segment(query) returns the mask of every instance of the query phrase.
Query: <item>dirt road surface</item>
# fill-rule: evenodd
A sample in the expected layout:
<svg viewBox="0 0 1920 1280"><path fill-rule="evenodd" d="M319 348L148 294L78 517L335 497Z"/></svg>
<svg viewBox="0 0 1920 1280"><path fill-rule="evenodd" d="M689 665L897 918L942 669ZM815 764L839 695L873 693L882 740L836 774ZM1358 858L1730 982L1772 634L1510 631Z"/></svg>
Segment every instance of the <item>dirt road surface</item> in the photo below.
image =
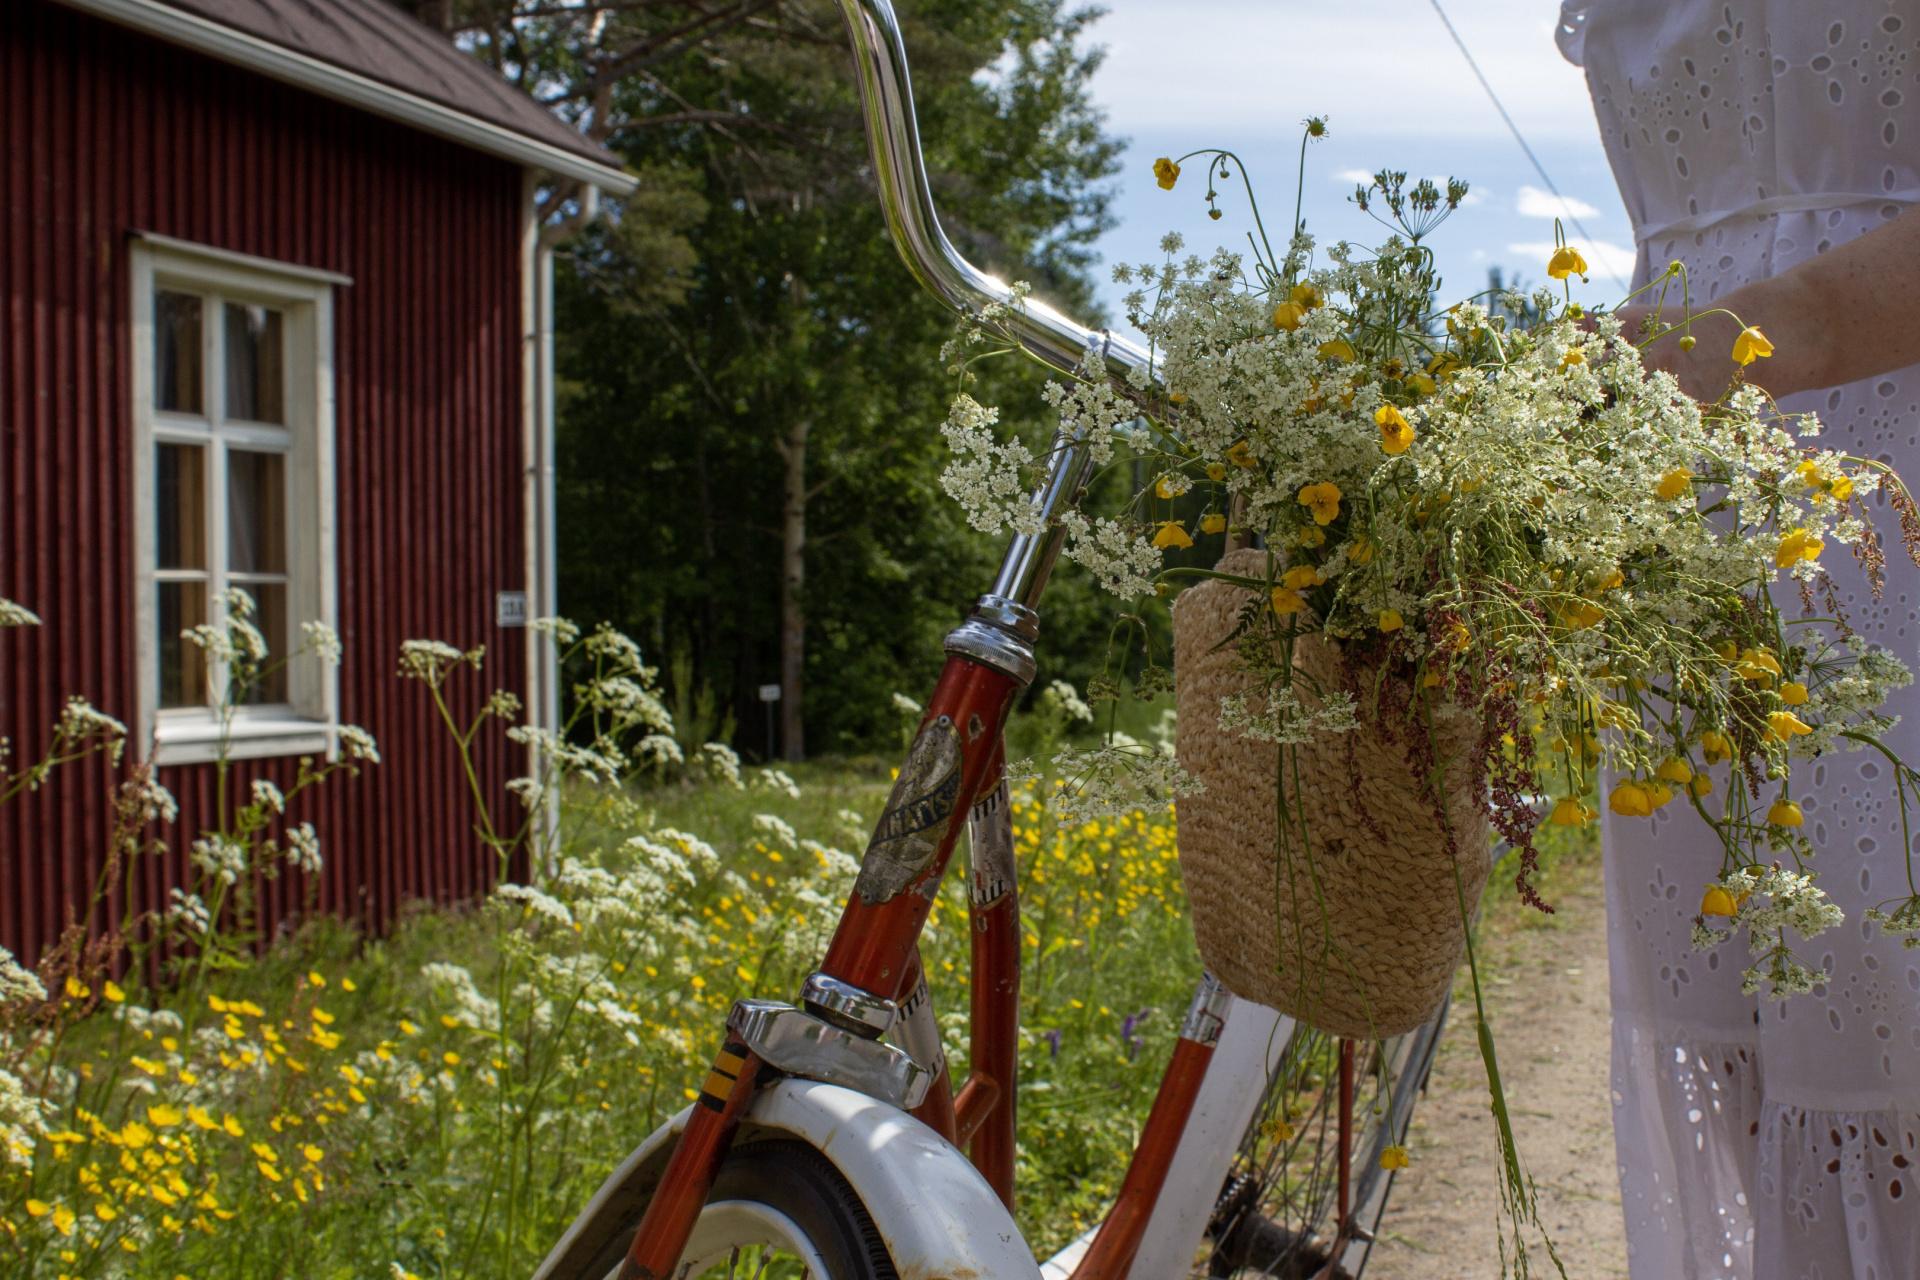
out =
<svg viewBox="0 0 1920 1280"><path fill-rule="evenodd" d="M1541 1216L1570 1280L1617 1280L1627 1275L1611 1125L1608 1075L1609 1037L1604 906L1597 856L1570 858L1547 887L1558 914L1547 918L1504 899L1490 911L1481 935L1483 984L1520 1151L1537 1184ZM1412 1166L1398 1178L1366 1280L1500 1280L1498 1154L1483 1065L1475 1042L1470 991L1462 981L1426 1096L1416 1111L1408 1144ZM1557 1275L1544 1255L1535 1257L1535 1277Z"/></svg>

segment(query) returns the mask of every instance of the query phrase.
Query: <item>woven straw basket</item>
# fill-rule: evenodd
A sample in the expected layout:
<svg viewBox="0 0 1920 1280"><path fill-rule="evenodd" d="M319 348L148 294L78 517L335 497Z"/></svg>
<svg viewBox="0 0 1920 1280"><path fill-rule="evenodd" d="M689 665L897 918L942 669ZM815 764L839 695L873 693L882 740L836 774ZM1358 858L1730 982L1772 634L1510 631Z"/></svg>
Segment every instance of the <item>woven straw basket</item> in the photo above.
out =
<svg viewBox="0 0 1920 1280"><path fill-rule="evenodd" d="M1292 750L1301 781L1297 794L1289 778L1288 806L1306 822L1304 842L1296 822L1284 847L1277 834L1278 747L1223 732L1219 727L1221 697L1256 690L1229 637L1250 592L1222 581L1209 580L1180 594L1174 605L1177 756L1206 789L1176 802L1179 854L1202 959L1232 993L1282 1011L1333 1034L1363 1038L1399 1034L1422 1024L1438 1009L1465 954L1454 859L1468 904L1477 903L1491 871L1487 822L1471 798L1468 759L1475 729L1465 716L1441 713L1436 754L1446 765L1449 839L1408 758L1408 738L1425 727L1411 722L1397 738L1368 722L1365 696L1359 730L1325 734ZM1294 640L1293 663L1323 689L1354 687L1335 646L1310 635ZM1267 573L1264 550L1231 551L1218 565L1222 572L1260 579Z"/></svg>

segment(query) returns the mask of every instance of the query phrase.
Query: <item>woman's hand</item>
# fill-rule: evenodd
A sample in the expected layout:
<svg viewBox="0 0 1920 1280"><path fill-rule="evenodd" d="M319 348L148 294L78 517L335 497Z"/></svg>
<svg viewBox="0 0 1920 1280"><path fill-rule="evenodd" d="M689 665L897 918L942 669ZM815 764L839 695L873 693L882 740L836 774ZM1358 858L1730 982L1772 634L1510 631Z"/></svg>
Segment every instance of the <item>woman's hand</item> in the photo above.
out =
<svg viewBox="0 0 1920 1280"><path fill-rule="evenodd" d="M1664 312L1652 305L1634 304L1618 309L1623 335L1639 347L1644 365L1673 373L1685 395L1706 403L1717 399L1726 391L1739 368L1731 354L1740 326L1722 312L1697 316L1689 326L1669 329L1684 318L1678 307L1671 304ZM1763 371L1749 366L1749 379L1763 386L1771 386Z"/></svg>
<svg viewBox="0 0 1920 1280"><path fill-rule="evenodd" d="M1745 379L1775 396L1839 385L1920 363L1920 214L1910 212L1771 278L1757 281L1709 302L1695 295L1692 324L1664 333L1686 320L1677 279L1667 286L1665 306L1654 331L1662 334L1648 342L1646 323L1655 308L1637 303L1620 309L1627 336L1639 345L1646 364L1673 372L1685 393L1702 400L1718 399L1741 367L1733 359L1734 343L1744 325L1763 330L1775 353L1744 366ZM1688 350L1680 340L1689 334L1695 340Z"/></svg>

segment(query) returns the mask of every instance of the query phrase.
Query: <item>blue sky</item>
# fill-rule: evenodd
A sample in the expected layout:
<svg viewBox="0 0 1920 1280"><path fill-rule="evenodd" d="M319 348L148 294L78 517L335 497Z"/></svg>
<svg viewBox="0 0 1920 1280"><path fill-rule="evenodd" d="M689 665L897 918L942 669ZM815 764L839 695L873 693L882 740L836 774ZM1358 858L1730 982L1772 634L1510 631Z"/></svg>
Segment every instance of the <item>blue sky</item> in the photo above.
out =
<svg viewBox="0 0 1920 1280"><path fill-rule="evenodd" d="M1481 290L1491 264L1542 282L1556 207L1426 0L1105 0L1110 11L1094 30L1109 54L1093 85L1113 132L1132 139L1114 208L1120 224L1101 240L1103 297L1116 320L1123 288L1109 282L1111 262L1159 260L1158 241L1170 229L1184 234L1189 250L1204 252L1226 242L1242 246L1248 223L1238 181L1223 188L1225 216L1216 223L1205 218L1205 174L1189 165L1174 192L1160 191L1150 170L1153 158L1215 145L1237 150L1252 171L1270 233L1281 235L1291 215L1300 121L1312 114L1327 116L1332 133L1308 148L1304 208L1309 228L1323 244L1338 239L1375 243L1387 233L1347 202L1355 174L1384 167L1470 183L1469 202L1429 239L1446 279L1443 298ZM1559 6L1549 0L1442 0L1452 20L1556 184L1595 239L1584 245L1593 283L1575 294L1595 303L1616 301L1621 291L1605 268L1629 276L1632 235L1602 150L1581 71L1561 58L1552 36Z"/></svg>

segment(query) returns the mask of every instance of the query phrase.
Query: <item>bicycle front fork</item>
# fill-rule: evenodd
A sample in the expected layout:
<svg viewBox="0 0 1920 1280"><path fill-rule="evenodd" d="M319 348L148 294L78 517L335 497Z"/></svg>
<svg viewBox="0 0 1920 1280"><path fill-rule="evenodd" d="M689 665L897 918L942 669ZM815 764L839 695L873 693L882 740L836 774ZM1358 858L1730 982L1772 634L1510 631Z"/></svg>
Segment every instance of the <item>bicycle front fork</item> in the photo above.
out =
<svg viewBox="0 0 1920 1280"><path fill-rule="evenodd" d="M727 1039L650 1202L621 1273L623 1280L666 1280L678 1262L763 1069L847 1085L910 1110L921 1108L935 1084L927 1065L882 1040L919 984L918 939L969 812L984 789L1000 782L1002 732L1013 695L1032 673L997 669L970 651L991 646L997 628L980 620L976 618L949 638L950 656L866 851L860 872L820 969L804 983L799 1006L759 1000L740 1000L729 1017Z"/></svg>

